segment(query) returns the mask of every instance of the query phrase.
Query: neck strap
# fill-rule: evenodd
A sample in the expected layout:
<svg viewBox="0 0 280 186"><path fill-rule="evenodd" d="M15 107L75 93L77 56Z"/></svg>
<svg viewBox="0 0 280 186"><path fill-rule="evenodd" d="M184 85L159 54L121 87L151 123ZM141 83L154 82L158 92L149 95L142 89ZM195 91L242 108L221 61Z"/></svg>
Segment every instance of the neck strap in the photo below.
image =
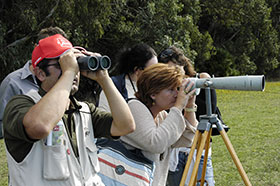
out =
<svg viewBox="0 0 280 186"><path fill-rule="evenodd" d="M136 90L132 80L129 74L127 74L129 79L134 91L135 94L136 92Z"/></svg>

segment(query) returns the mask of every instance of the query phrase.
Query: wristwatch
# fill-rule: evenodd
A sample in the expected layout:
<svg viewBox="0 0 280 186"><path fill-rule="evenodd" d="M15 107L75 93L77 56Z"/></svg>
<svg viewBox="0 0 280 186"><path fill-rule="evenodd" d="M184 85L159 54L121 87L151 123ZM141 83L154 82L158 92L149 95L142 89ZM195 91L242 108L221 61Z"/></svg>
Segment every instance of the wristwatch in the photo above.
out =
<svg viewBox="0 0 280 186"><path fill-rule="evenodd" d="M183 109L187 112L196 112L197 110L197 106L196 103L193 107L189 108L188 108Z"/></svg>

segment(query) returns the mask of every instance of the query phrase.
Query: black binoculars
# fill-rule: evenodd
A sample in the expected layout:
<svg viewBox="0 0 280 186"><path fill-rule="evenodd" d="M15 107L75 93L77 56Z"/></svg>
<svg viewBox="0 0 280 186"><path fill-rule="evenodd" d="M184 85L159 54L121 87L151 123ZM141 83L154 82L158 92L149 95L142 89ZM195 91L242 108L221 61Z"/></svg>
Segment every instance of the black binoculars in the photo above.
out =
<svg viewBox="0 0 280 186"><path fill-rule="evenodd" d="M77 58L78 63L80 70L95 71L100 69L105 70L110 68L111 66L111 61L109 57L107 56L81 56Z"/></svg>

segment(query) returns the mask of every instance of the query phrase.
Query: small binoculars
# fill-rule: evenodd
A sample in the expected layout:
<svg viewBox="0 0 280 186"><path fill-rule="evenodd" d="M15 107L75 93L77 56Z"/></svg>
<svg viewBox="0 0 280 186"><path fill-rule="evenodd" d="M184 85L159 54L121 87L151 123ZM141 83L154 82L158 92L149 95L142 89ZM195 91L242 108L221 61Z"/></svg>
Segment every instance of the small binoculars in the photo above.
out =
<svg viewBox="0 0 280 186"><path fill-rule="evenodd" d="M80 56L82 57L78 57L77 59L80 70L95 71L100 69L103 70L109 69L111 66L111 61L109 57L107 56Z"/></svg>

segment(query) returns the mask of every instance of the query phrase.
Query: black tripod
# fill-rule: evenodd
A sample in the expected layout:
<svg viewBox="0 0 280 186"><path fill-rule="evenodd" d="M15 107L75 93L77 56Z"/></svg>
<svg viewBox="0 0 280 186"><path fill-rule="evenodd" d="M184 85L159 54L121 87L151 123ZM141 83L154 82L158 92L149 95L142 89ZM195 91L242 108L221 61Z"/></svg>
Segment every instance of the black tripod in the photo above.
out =
<svg viewBox="0 0 280 186"><path fill-rule="evenodd" d="M194 152L197 147L197 154L190 181L188 186L195 186L199 164L204 147L205 147L205 153L204 157L208 157L208 153L210 145L210 138L212 131L212 125L215 124L226 145L227 148L230 153L233 160L246 186L252 186L244 170L240 161L237 156L233 147L221 123L216 114L212 114L211 101L211 97L210 88L208 85L205 89L206 103L206 107L207 115L200 116L200 121L198 125L191 150L188 157L193 157ZM187 163L184 170L180 184L180 186L184 186L192 158L188 158ZM207 158L204 158L201 180L200 181L201 185L203 185L205 181L206 168L207 162Z"/></svg>

